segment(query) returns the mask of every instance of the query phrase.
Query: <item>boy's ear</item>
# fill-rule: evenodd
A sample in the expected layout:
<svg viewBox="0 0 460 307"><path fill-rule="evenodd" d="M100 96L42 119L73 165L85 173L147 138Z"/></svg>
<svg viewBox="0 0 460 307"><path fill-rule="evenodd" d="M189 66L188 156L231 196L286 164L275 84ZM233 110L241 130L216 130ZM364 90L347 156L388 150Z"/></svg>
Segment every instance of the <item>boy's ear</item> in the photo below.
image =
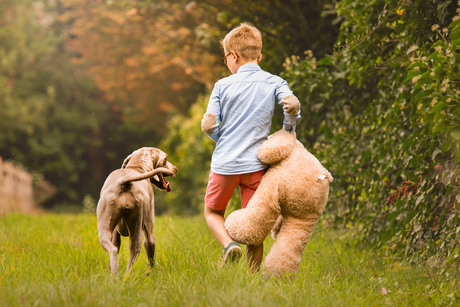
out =
<svg viewBox="0 0 460 307"><path fill-rule="evenodd" d="M259 64L262 59L262 55L261 53L258 59L258 62Z"/></svg>
<svg viewBox="0 0 460 307"><path fill-rule="evenodd" d="M240 59L240 55L236 52L232 50L229 52L232 52L236 62L237 61Z"/></svg>

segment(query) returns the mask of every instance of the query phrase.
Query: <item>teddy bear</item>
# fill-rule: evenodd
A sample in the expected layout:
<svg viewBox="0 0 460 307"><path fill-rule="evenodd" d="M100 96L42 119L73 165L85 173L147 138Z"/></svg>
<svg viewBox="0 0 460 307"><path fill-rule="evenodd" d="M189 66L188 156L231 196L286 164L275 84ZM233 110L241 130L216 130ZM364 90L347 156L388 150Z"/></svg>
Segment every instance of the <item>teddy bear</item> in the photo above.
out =
<svg viewBox="0 0 460 307"><path fill-rule="evenodd" d="M257 189L245 209L235 210L226 217L225 227L234 241L248 245L261 245L271 230L275 240L262 265L262 272L266 278L286 276L293 277L298 271L302 255L327 202L329 190L329 185L333 180L332 174L296 139L296 134L284 130L280 130L271 135L260 147L258 151L259 160L270 165L263 176Z"/></svg>

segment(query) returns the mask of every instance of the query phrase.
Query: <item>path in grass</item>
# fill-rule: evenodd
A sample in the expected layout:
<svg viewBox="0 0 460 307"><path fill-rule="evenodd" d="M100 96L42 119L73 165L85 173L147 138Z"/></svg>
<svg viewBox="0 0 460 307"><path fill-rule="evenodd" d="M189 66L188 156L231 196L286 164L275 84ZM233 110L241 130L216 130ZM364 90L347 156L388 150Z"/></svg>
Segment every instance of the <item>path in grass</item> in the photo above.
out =
<svg viewBox="0 0 460 307"><path fill-rule="evenodd" d="M302 260L299 275L293 280L264 280L260 274L251 274L246 270L245 263L221 268L219 264L220 247L207 228L203 218L157 217L155 231L157 242L156 267L150 276L146 278L147 261L143 250L130 275L116 279L112 278L108 269L108 256L98 242L95 216L89 215L8 215L0 218L0 306L191 306L387 306L456 306L459 298L459 280L458 267L440 268L421 266L412 266L400 261L384 259L354 246L346 233L332 230L324 225L318 227L308 245ZM120 271L124 272L128 257L127 240L123 240L120 256ZM265 243L265 255L273 241L269 237Z"/></svg>

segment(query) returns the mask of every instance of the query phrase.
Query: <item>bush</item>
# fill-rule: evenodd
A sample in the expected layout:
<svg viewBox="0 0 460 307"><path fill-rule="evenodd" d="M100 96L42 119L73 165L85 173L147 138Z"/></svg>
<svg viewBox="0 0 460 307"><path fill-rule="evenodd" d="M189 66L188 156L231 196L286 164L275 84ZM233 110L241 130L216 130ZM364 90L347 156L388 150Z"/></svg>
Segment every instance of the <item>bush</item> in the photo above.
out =
<svg viewBox="0 0 460 307"><path fill-rule="evenodd" d="M166 138L162 141L161 147L168 155L168 160L178 168L178 173L176 177L171 179L173 192L163 195L166 193L156 193L163 202L163 207L159 204L159 213L167 211L171 213L192 215L199 213L203 205L211 159L215 143L202 132L200 126L201 119L206 110L208 97L203 96L192 106L190 111L189 116L177 115L173 116L168 125L169 132Z"/></svg>
<svg viewBox="0 0 460 307"><path fill-rule="evenodd" d="M460 16L452 16L456 5L453 1L370 1L345 0L339 3L338 10L342 23L335 54L318 61L307 52L304 60L297 57L287 59L285 76L302 102L302 120L298 125L298 138L311 149L332 173L335 179L331 189L330 210L337 224L358 225L359 237L386 250L394 250L411 258L426 258L436 255L438 259L451 261L459 257L459 209L460 115L458 82Z"/></svg>

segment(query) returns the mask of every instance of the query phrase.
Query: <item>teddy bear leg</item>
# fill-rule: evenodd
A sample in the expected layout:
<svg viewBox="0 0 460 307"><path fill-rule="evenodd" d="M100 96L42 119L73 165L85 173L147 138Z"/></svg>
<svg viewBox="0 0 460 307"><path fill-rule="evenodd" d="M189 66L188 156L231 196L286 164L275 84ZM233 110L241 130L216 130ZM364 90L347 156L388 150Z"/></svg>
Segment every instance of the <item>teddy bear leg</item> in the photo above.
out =
<svg viewBox="0 0 460 307"><path fill-rule="evenodd" d="M227 216L224 225L232 239L243 244L257 246L263 243L276 221L280 211L278 203L278 197L276 191L269 193L263 191L263 189L258 189L249 202L246 209L242 209L236 210Z"/></svg>
<svg viewBox="0 0 460 307"><path fill-rule="evenodd" d="M291 277L298 272L299 267L302 255L305 249L306 245L312 234L320 216L318 213L311 213L311 214L302 219L291 217L285 217L280 230L270 251L266 257L262 267L263 274L267 279L273 276L277 278L283 276Z"/></svg>
<svg viewBox="0 0 460 307"><path fill-rule="evenodd" d="M283 219L282 215L279 215L276 221L274 226L272 227L271 231L271 235L274 240L280 231L283 220Z"/></svg>

